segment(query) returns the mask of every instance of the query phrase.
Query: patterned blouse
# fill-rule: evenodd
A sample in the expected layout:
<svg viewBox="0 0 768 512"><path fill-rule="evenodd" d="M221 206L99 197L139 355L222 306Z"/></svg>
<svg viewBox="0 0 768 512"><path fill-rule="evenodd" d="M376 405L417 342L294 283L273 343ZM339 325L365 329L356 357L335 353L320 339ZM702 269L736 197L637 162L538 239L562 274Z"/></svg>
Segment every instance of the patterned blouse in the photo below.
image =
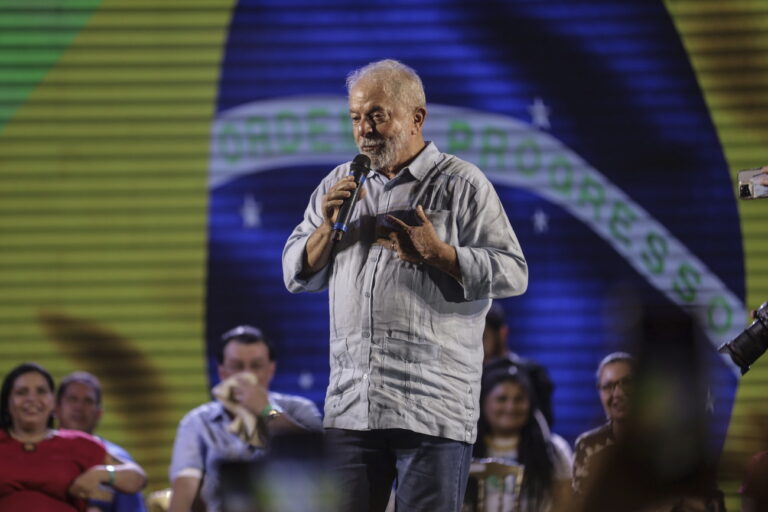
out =
<svg viewBox="0 0 768 512"><path fill-rule="evenodd" d="M575 442L575 450L573 468L573 489L578 494L583 494L588 486L590 477L597 472L596 469L602 460L609 456L616 443L612 427L612 423L609 421L603 425L580 435Z"/></svg>

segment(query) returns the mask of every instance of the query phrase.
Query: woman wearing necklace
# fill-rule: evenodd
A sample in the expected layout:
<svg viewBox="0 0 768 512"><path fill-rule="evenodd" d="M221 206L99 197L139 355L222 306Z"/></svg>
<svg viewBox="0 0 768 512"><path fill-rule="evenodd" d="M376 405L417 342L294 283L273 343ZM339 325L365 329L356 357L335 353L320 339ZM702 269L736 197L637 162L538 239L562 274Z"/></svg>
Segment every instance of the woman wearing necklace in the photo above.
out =
<svg viewBox="0 0 768 512"><path fill-rule="evenodd" d="M78 431L53 430L54 384L51 375L38 364L24 363L11 370L3 381L0 397L0 512L8 512L21 510L55 512L81 512L86 510L88 499L105 498L102 486L107 485L123 492L134 493L142 489L146 481L145 473L135 464L122 462L108 455L103 445L92 436Z"/></svg>
<svg viewBox="0 0 768 512"><path fill-rule="evenodd" d="M478 437L473 452L474 457L495 459L501 462L524 465L520 504L522 512L547 512L559 509L568 502L570 493L571 461L570 448L562 438L550 433L546 421L536 406L536 400L530 380L514 366L489 371L483 375L480 398L481 412L478 427ZM476 492L471 486L467 491L470 496Z"/></svg>

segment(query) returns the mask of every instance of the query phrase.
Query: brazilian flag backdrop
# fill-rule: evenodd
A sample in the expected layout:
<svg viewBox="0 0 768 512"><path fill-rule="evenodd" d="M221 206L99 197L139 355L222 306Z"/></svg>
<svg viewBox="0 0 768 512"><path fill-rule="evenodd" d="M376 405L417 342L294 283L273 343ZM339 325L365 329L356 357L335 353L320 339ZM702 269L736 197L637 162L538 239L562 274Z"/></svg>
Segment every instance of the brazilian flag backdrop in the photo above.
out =
<svg viewBox="0 0 768 512"><path fill-rule="evenodd" d="M768 298L768 201L737 202L733 178L738 169L768 164L768 2L758 0L384 1L366 2L162 0L2 0L0 12L0 373L25 360L37 360L59 377L77 368L94 372L105 386L105 414L98 433L125 446L150 473L150 490L167 486L166 471L176 424L186 411L207 399L207 389L216 378L210 349L220 333L237 323L258 324L279 344L279 361L273 389L308 396L322 405L328 374L327 294L289 295L282 286L280 253L288 233L299 221L311 191L329 169L357 153L350 135L343 80L349 70L381 58L397 58L417 69L425 84L429 111L425 133L439 148L478 164L496 186L530 263L530 287L524 296L504 301L514 351L547 365L556 384L554 430L570 440L602 421L592 373L603 354L626 346L626 337L614 320L633 308L626 291L694 313L705 336L702 351L717 442L725 445L721 476L730 509L737 510L736 482L749 454L765 447L767 362L761 361L741 380L714 348L745 328L749 311Z"/></svg>

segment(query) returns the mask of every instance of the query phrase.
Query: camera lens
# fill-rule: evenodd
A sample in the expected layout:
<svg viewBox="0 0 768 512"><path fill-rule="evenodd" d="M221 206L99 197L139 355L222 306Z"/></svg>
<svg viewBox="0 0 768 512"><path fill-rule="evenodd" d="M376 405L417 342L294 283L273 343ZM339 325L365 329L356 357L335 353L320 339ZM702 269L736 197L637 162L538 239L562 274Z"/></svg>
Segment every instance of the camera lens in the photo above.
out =
<svg viewBox="0 0 768 512"><path fill-rule="evenodd" d="M768 301L759 307L755 315L755 321L734 339L730 342L722 345L718 350L721 353L728 354L732 360L741 370L742 375L746 373L751 365L768 349Z"/></svg>

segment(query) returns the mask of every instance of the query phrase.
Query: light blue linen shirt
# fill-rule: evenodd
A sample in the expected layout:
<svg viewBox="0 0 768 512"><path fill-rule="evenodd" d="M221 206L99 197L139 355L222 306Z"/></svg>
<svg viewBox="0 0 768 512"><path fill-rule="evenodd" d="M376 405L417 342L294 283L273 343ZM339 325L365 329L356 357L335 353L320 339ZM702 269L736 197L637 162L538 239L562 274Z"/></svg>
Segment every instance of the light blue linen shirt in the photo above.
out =
<svg viewBox="0 0 768 512"><path fill-rule="evenodd" d="M492 299L522 294L527 286L527 265L514 232L492 185L476 166L440 151L430 142L412 162L392 180L372 170L365 181L366 196L355 206L347 233L331 254L332 261L324 269L306 279L301 275L306 244L310 235L323 223L322 198L335 183L350 172L350 162L340 165L325 177L313 193L303 219L290 236L283 251L284 282L290 292L329 290L330 332L330 378L325 405L324 427L358 430L399 428L469 443L475 442L483 354L482 339L485 315ZM418 223L414 210L421 204L440 238L456 248L462 282L431 266L403 261L391 250L373 242L394 228L386 215L392 215L413 226Z"/></svg>
<svg viewBox="0 0 768 512"><path fill-rule="evenodd" d="M206 503L208 512L217 512L221 510L221 500L219 494L219 478L218 464L222 461L246 461L255 460L265 455L264 448L252 446L226 429L231 420L220 402L212 401L199 406L186 414L181 421L177 430L169 472L170 482L181 476L188 476L202 479L200 494ZM320 412L312 401L302 397L274 392L269 392L269 401L273 407L289 416L293 422L310 431L320 431L322 422Z"/></svg>

